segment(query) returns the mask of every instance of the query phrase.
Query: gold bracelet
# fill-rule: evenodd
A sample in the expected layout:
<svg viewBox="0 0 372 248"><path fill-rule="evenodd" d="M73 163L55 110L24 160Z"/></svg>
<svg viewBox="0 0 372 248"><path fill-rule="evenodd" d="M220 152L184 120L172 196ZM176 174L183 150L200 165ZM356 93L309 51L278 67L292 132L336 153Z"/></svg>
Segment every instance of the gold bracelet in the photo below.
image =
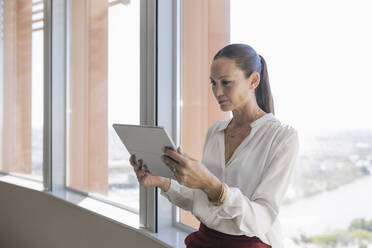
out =
<svg viewBox="0 0 372 248"><path fill-rule="evenodd" d="M216 201L212 201L209 199L211 203L215 206L219 206L223 204L227 196L227 193L224 183L221 183L221 189L218 199Z"/></svg>

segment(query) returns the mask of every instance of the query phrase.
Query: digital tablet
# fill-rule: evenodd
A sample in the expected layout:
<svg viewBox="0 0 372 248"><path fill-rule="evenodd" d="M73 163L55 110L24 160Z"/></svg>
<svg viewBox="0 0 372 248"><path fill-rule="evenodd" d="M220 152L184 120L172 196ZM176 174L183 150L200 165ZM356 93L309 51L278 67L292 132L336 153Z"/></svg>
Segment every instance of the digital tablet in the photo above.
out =
<svg viewBox="0 0 372 248"><path fill-rule="evenodd" d="M135 154L137 160L142 159L144 165L145 163L152 174L169 178L175 179L174 175L168 167L164 163L160 157L164 154L161 149L164 147L170 147L176 150L176 146L166 131L164 127L154 126L137 125L117 124L113 124L113 127L122 142L128 151L131 155Z"/></svg>

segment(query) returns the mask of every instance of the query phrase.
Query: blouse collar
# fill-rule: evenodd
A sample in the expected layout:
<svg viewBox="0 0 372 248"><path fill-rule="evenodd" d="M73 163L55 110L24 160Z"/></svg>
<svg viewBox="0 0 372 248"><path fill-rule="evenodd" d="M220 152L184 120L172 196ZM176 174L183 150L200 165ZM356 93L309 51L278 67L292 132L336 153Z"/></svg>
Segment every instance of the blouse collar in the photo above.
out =
<svg viewBox="0 0 372 248"><path fill-rule="evenodd" d="M274 116L272 113L266 113L266 114L256 120L250 124L252 129L261 125L267 120L275 117ZM232 117L228 119L223 121L218 128L218 131L222 131L225 130L231 121L232 119Z"/></svg>

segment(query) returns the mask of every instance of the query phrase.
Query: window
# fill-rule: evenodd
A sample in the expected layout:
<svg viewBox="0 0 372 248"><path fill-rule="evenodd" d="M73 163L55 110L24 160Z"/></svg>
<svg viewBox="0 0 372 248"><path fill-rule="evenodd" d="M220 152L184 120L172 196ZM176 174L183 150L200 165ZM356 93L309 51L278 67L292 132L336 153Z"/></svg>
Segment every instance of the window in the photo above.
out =
<svg viewBox="0 0 372 248"><path fill-rule="evenodd" d="M328 244L334 247L367 247L372 237L372 220L370 196L372 161L372 119L371 110L372 74L370 69L372 53L371 45L372 37L369 31L372 18L369 12L370 3L366 1L313 1L301 2L289 0L281 1L255 1L231 0L231 41L251 44L266 59L275 103L276 115L281 120L294 126L300 133L300 154L293 181L281 210L280 217L286 239L286 247L323 247Z"/></svg>
<svg viewBox="0 0 372 248"><path fill-rule="evenodd" d="M0 85L1 89L0 100L0 135L1 139L0 144L1 161L0 166L0 170L7 173L15 173L29 176L40 181L42 180L43 149L43 97L44 89L43 68L44 64L43 59L43 1L38 0L0 0L1 12L0 68Z"/></svg>
<svg viewBox="0 0 372 248"><path fill-rule="evenodd" d="M69 24L68 29L68 48L67 131L68 140L67 145L67 185L72 188L91 193L96 193L135 212L139 212L139 185L135 174L129 162L129 154L117 136L112 127L112 123L140 124L140 80L139 76L140 64L140 32L140 16L139 1L109 1L105 0L93 1L84 0L82 1L68 1Z"/></svg>
<svg viewBox="0 0 372 248"><path fill-rule="evenodd" d="M218 120L228 118L230 114L221 111L212 93L209 82L210 66L211 61L215 53L222 47L228 44L230 40L230 14L229 12L230 0L211 1L182 1L182 62L181 69L182 73L181 84L181 97L182 101L181 118L181 144L185 151L191 156L197 159L201 160L205 137L208 127ZM199 228L199 223L195 217L189 212L179 209L177 222L196 228Z"/></svg>
<svg viewBox="0 0 372 248"><path fill-rule="evenodd" d="M85 207L85 195L131 211L128 216L138 216L140 226L155 232L158 219L156 213L157 206L156 189L140 188L128 160L128 154L112 129L112 123L145 124L157 124L160 118L172 122L171 116L167 111L162 118L156 117L158 94L156 85L159 68L156 62L158 47L157 24L157 11L167 12L167 17L173 17L173 2L114 0L56 0L22 0L16 1L0 0L1 26L0 53L0 172L30 174L32 178L44 176L44 189L55 196ZM172 29L172 22L163 21L163 32L163 39L169 45L162 47L170 50L178 40L168 39ZM162 209L167 215L167 220L161 223L162 227L171 225L171 203ZM169 61L162 56L165 77L173 73ZM110 218L123 211L119 210L113 214L99 208L96 212ZM164 102L172 98L172 94L165 96L159 95ZM92 210L98 206L93 204L87 207ZM131 226L137 225L136 221L130 221ZM72 191L82 195L76 198ZM92 200L86 197L87 203Z"/></svg>
<svg viewBox="0 0 372 248"><path fill-rule="evenodd" d="M368 11L368 1L325 2L270 1L221 0L212 2L182 1L182 95L181 142L186 152L200 160L206 130L216 119L227 119L229 114L219 112L213 96L208 87L209 67L212 57L218 49L229 43L247 43L256 49L267 61L272 91L274 96L276 116L282 121L295 127L300 133L300 155L294 176L281 210L280 217L286 239L286 247L304 247L311 244L317 247L331 243L336 245L367 245L372 235L371 228L372 216L369 210L371 205L366 197L372 182L370 174L372 170L372 119L369 113L372 101L369 95L372 90L371 58L372 52L371 46L372 37L367 31L372 21ZM177 221L197 229L198 222L190 213L180 210Z"/></svg>

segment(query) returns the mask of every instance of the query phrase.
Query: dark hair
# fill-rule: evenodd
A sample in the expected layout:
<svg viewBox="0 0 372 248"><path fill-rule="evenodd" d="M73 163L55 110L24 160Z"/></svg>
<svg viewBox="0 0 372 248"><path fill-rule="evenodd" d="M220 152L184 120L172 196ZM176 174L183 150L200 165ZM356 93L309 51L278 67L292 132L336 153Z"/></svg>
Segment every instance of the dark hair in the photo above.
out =
<svg viewBox="0 0 372 248"><path fill-rule="evenodd" d="M266 63L263 57L256 52L251 46L244 44L230 44L218 51L213 60L224 57L234 60L237 67L243 71L244 71L246 78L250 76L252 72L258 72L260 75L260 82L258 86L255 90L255 94L258 105L261 109L267 113L274 113L274 104L269 82L269 80Z"/></svg>

